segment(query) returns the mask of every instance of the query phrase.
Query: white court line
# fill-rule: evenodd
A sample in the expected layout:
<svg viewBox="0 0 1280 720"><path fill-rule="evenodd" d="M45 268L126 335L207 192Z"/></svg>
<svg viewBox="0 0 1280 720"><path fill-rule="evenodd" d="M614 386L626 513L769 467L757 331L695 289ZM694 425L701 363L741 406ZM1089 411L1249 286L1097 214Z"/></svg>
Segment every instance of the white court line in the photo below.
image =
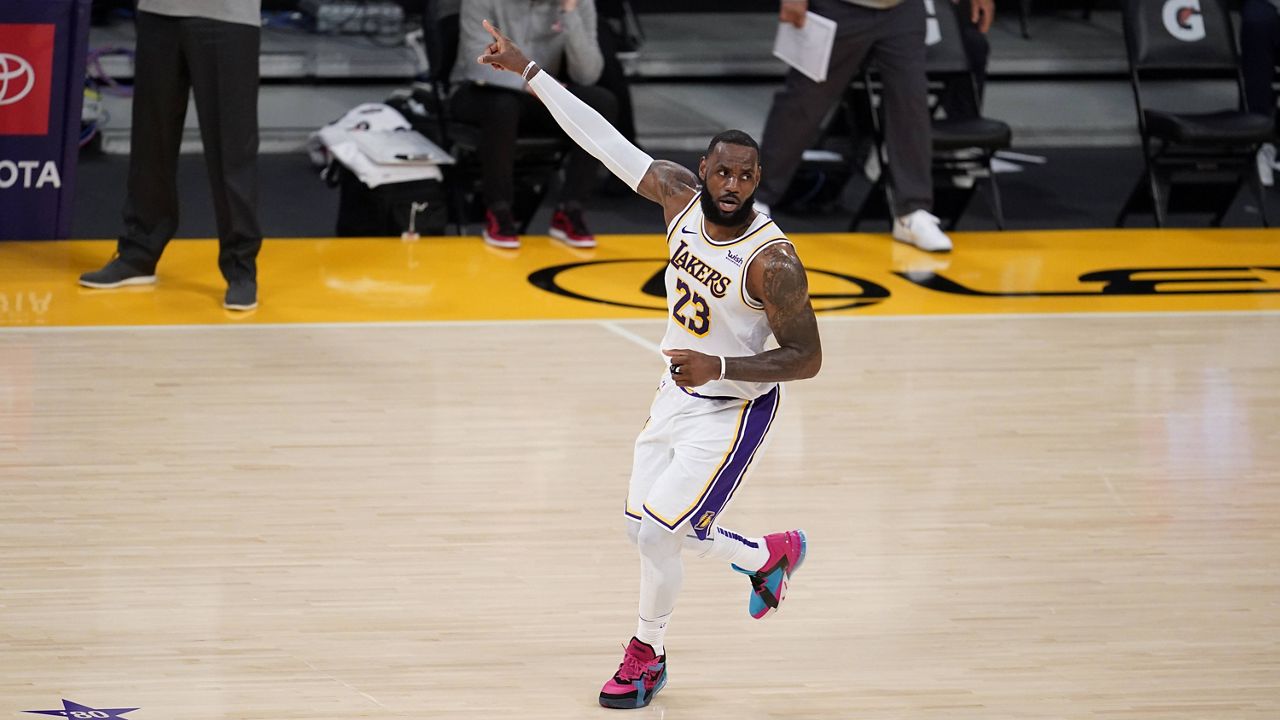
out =
<svg viewBox="0 0 1280 720"><path fill-rule="evenodd" d="M599 322L600 326L636 344L651 352L655 353L662 357L660 346L624 328L616 322L612 321L608 322Z"/></svg>
<svg viewBox="0 0 1280 720"><path fill-rule="evenodd" d="M1109 476L1104 471L1101 475L1105 485L1114 503L1122 509L1127 514L1132 516L1137 514L1125 503L1116 490L1111 481Z"/></svg>
<svg viewBox="0 0 1280 720"><path fill-rule="evenodd" d="M131 330L219 330L252 329L410 328L457 327L498 327L524 325L572 325L609 323L617 325L662 322L662 317L648 318L607 319L599 318L551 319L450 320L338 322L252 323L238 324L233 322L223 323L54 326L0 326L0 333L85 332ZM818 312L820 323L909 321L1091 319L1128 318L1246 316L1280 316L1280 310L1243 310L1083 312L1046 313L977 313L825 316Z"/></svg>
<svg viewBox="0 0 1280 720"><path fill-rule="evenodd" d="M304 658L294 655L290 652L289 656L300 662L319 675L333 681L349 690L362 696L384 711L391 712L391 709L386 706L371 695L357 688L335 676L316 667Z"/></svg>
<svg viewBox="0 0 1280 720"><path fill-rule="evenodd" d="M524 325L578 325L599 324L603 320L599 318L571 319L451 320L391 321L258 323L239 323L234 321L223 323L108 325L14 327L0 327L0 332L115 331L122 330L180 330L292 329L426 328L502 327ZM647 319L626 319L617 322L658 322L661 318Z"/></svg>

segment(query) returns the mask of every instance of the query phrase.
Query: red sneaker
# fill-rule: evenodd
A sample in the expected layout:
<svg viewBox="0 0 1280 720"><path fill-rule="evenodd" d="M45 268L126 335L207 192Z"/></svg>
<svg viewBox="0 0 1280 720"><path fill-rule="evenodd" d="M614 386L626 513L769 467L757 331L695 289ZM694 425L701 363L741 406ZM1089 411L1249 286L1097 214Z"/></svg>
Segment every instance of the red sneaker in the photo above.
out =
<svg viewBox="0 0 1280 720"><path fill-rule="evenodd" d="M730 566L736 571L748 575L752 585L752 591L749 601L749 613L756 619L763 619L777 610L786 594L790 579L803 563L807 550L807 538L802 530L795 530L766 535L764 539L770 552L770 556L764 567L756 571L747 570L735 565Z"/></svg>
<svg viewBox="0 0 1280 720"><path fill-rule="evenodd" d="M486 210L486 224L482 234L485 243L495 247L507 249L518 249L520 245L520 239L516 233L514 221L509 211L497 213L491 210Z"/></svg>
<svg viewBox="0 0 1280 720"><path fill-rule="evenodd" d="M667 679L665 655L658 656L652 646L633 637L626 648L622 662L614 676L604 685L599 697L600 704L607 708L630 709L645 707L664 686Z"/></svg>
<svg viewBox="0 0 1280 720"><path fill-rule="evenodd" d="M588 229L583 219L581 209L575 209L567 210L563 208L557 208L552 218L549 234L574 248L593 248L597 245L595 238Z"/></svg>

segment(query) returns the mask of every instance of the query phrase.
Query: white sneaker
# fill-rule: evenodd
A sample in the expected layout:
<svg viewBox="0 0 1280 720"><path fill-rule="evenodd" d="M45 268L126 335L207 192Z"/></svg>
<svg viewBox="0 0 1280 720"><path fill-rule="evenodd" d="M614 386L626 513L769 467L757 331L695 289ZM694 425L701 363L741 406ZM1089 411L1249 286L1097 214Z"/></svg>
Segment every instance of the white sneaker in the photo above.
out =
<svg viewBox="0 0 1280 720"><path fill-rule="evenodd" d="M909 214L896 218L893 227L892 236L896 240L913 245L922 250L933 252L948 252L952 250L952 243L950 239L939 227L939 219L923 209L918 209Z"/></svg>
<svg viewBox="0 0 1280 720"><path fill-rule="evenodd" d="M1274 170L1276 166L1276 160L1277 152L1275 146L1270 143L1265 143L1259 149L1256 156L1256 161L1258 176L1261 184L1265 187L1272 187L1274 184Z"/></svg>

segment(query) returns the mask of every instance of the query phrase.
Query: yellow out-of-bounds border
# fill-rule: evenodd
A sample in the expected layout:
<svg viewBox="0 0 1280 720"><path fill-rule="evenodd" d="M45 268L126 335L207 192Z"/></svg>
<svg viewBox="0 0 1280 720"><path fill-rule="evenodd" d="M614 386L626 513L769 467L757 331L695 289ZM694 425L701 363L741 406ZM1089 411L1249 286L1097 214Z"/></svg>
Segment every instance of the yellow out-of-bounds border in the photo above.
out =
<svg viewBox="0 0 1280 720"><path fill-rule="evenodd" d="M660 318L664 315L661 285L653 281L665 264L661 235L602 235L597 250L573 250L545 236L527 236L520 251L490 249L475 237L430 237L412 243L396 239L268 239L259 258L260 308L248 313L231 313L220 308L224 284L216 268L217 242L210 240L176 240L167 248L154 286L92 291L76 285L77 274L103 265L115 247L108 241L0 242L0 327L176 324L370 322L480 320ZM1280 310L1280 231L1256 229L1208 230L1146 230L1052 231L954 234L956 250L948 255L927 254L878 234L806 234L793 237L809 272L815 308L828 315L883 315Z"/></svg>

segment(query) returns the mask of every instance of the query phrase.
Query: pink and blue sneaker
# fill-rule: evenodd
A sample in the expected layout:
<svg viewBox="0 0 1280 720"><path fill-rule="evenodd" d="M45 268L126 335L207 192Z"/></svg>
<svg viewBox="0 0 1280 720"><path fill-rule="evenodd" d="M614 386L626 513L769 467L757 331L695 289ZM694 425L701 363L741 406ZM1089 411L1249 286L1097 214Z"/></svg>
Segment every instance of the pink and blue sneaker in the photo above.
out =
<svg viewBox="0 0 1280 720"><path fill-rule="evenodd" d="M600 704L607 708L632 709L645 707L664 686L667 678L665 655L658 656L653 647L633 636L625 650L624 657L617 672L603 687L599 697Z"/></svg>
<svg viewBox="0 0 1280 720"><path fill-rule="evenodd" d="M804 532L799 529L785 532L766 535L764 539L771 556L761 570L751 571L732 564L732 569L749 576L752 587L748 610L754 619L763 619L776 611L785 597L790 579L803 563L807 549L807 539Z"/></svg>

